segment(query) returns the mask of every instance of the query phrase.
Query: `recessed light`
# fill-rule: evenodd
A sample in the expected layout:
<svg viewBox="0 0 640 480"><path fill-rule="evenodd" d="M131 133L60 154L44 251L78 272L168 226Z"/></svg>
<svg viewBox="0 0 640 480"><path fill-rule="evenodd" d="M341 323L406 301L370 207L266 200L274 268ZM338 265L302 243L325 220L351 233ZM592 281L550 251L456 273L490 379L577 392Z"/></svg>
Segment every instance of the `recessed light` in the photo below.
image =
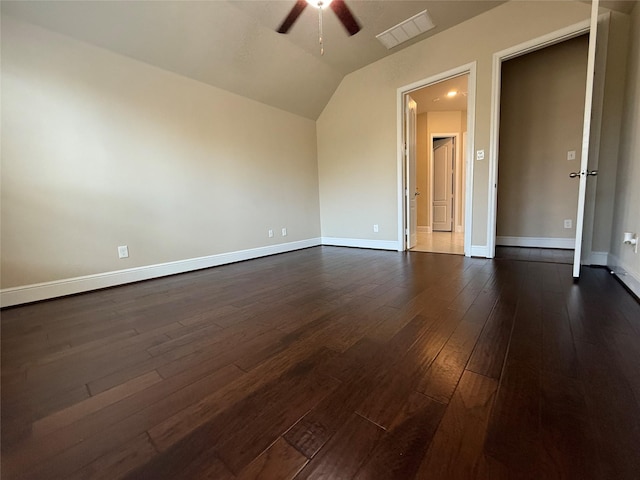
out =
<svg viewBox="0 0 640 480"><path fill-rule="evenodd" d="M451 98L455 97L458 93L458 92L454 90L447 92L447 97Z"/></svg>

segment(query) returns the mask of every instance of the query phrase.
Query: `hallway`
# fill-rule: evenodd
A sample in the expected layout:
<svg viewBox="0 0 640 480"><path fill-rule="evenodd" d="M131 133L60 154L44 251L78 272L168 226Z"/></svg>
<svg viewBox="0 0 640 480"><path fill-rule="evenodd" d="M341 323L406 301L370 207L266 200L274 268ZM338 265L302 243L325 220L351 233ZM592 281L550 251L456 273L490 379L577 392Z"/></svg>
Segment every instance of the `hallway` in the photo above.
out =
<svg viewBox="0 0 640 480"><path fill-rule="evenodd" d="M410 250L412 251L455 254L464 255L464 233L448 232L419 233L417 234L418 238L417 244Z"/></svg>

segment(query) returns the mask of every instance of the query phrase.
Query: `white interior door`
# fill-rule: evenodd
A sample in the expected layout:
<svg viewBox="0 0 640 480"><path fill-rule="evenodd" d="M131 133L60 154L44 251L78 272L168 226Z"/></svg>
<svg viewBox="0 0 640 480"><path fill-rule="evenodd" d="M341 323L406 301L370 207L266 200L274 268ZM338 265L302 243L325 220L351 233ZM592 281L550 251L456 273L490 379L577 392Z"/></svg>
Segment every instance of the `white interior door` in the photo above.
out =
<svg viewBox="0 0 640 480"><path fill-rule="evenodd" d="M419 193L416 186L416 152L417 134L416 130L417 120L417 104L409 95L405 95L405 143L406 147L405 152L407 168L407 187L406 191L407 209L407 248L413 248L417 243L417 197Z"/></svg>
<svg viewBox="0 0 640 480"><path fill-rule="evenodd" d="M595 64L595 60L598 18L598 12L599 0L593 0L592 4L590 28L586 84L585 97L584 120L580 171L571 173L572 177L579 179L578 205L577 207L576 230L575 249L574 253L573 274L574 279L579 278L580 272L582 249L587 178L596 175L596 171L592 172L588 170L589 160L589 143L590 135L593 91Z"/></svg>
<svg viewBox="0 0 640 480"><path fill-rule="evenodd" d="M432 215L432 231L452 231L453 195L453 162L455 162L454 142L452 138L434 140L433 145L433 179L432 184L433 192Z"/></svg>

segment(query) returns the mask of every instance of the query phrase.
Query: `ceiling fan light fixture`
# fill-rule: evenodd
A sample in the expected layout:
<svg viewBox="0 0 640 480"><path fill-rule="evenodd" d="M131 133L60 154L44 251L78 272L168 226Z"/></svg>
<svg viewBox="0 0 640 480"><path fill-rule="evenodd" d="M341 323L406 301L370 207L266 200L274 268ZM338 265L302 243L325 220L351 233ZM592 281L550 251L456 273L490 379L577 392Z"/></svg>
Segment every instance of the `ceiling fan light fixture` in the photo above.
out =
<svg viewBox="0 0 640 480"><path fill-rule="evenodd" d="M307 3L313 7L319 9L328 7L332 1L333 0L306 0Z"/></svg>

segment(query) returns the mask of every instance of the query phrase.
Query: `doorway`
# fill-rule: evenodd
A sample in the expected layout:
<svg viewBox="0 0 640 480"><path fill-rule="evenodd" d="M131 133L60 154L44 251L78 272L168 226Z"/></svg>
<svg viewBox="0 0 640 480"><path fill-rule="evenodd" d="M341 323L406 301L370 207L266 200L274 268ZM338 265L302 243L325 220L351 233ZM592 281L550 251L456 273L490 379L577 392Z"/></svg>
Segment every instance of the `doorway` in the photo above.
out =
<svg viewBox="0 0 640 480"><path fill-rule="evenodd" d="M603 78L606 65L606 54L596 55L596 48L606 53L609 14L598 15L598 0L593 0L591 7L591 15L590 19L493 54L492 95L489 160L489 198L487 222L487 235L486 258L496 257L498 193L498 146L501 141L499 131L501 112L501 98L502 64L509 60L574 38L589 33L585 87L575 86L584 92L583 124L580 151L576 151L576 159L580 157L580 162L576 162L576 169L570 173L570 178L574 178L578 183L577 208L575 226L573 265L573 274L574 282L578 280L585 254L590 255L595 198L595 180L587 181L588 177L592 179L597 175L598 161L598 152L595 146L599 143L598 136L599 126L602 119L602 102L604 90L602 81L594 82L596 76ZM591 129L592 119L597 128ZM570 158L569 149L566 158Z"/></svg>
<svg viewBox="0 0 640 480"><path fill-rule="evenodd" d="M518 255L517 249L521 249L529 260L572 262L576 235L577 205L579 182L570 176L571 172L579 170L585 99L585 88L575 88L586 84L588 42L588 34L584 34L502 62L501 94L498 155L500 161L497 190L496 258ZM532 248L550 250L533 254Z"/></svg>
<svg viewBox="0 0 640 480"><path fill-rule="evenodd" d="M467 196L468 159L465 142L469 118L469 73L464 73L410 91L410 98L415 101L417 110L415 151L416 163L415 173L407 169L409 198L415 203L415 209L407 207L407 225L411 226L407 248L414 251L465 255L466 200ZM412 221L416 226L415 238L411 233ZM405 143L409 146L413 143L408 139Z"/></svg>

